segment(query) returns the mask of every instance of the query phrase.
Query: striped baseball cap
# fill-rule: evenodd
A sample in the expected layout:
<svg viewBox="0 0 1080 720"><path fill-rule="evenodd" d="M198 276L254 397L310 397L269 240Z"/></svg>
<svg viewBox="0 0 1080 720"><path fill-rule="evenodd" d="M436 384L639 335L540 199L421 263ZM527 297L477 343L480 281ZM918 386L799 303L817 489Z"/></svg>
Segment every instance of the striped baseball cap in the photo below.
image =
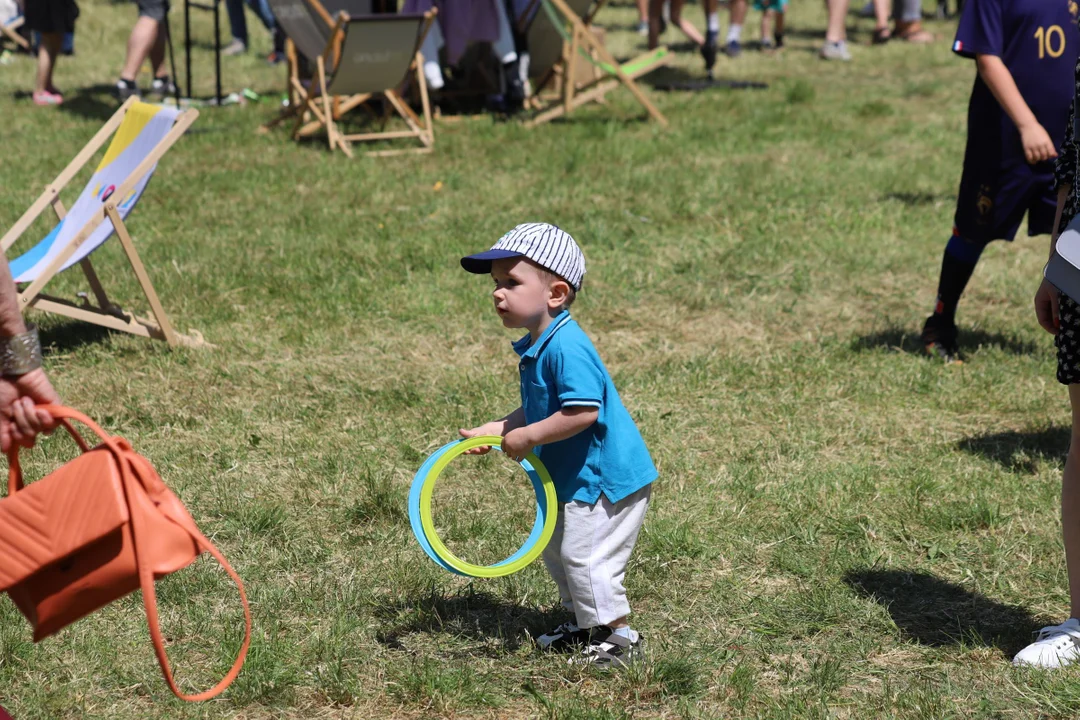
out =
<svg viewBox="0 0 1080 720"><path fill-rule="evenodd" d="M462 258L461 265L468 272L479 274L490 273L493 260L517 257L525 257L562 278L578 292L581 288L583 277L586 271L584 256L577 244L571 236L556 226L546 223L525 223L517 226L499 239L489 250Z"/></svg>

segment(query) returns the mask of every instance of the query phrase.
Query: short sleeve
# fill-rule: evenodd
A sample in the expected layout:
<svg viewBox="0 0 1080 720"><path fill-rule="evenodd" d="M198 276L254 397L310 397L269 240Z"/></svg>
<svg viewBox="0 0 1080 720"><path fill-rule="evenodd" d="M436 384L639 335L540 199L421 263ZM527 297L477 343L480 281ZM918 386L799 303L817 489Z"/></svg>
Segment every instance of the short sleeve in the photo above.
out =
<svg viewBox="0 0 1080 720"><path fill-rule="evenodd" d="M574 344L560 347L558 353L551 353L549 366L554 378L560 407L584 406L589 407L600 407L603 401L606 373L598 359L584 347Z"/></svg>
<svg viewBox="0 0 1080 720"><path fill-rule="evenodd" d="M953 46L953 51L962 56L972 58L979 54L1002 56L1004 47L1002 8L1001 0L966 0Z"/></svg>

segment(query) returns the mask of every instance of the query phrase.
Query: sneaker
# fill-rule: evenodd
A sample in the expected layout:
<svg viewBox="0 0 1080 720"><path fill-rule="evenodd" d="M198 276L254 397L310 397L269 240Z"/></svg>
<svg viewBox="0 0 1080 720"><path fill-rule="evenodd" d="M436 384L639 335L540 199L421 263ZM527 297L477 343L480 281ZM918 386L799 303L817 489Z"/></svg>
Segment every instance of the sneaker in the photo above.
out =
<svg viewBox="0 0 1080 720"><path fill-rule="evenodd" d="M761 39L761 50L765 52L770 52L775 50L776 46L772 39L766 38Z"/></svg>
<svg viewBox="0 0 1080 720"><path fill-rule="evenodd" d="M119 100L124 101L133 96L140 97L140 93L135 81L130 81L120 78L115 85L115 91Z"/></svg>
<svg viewBox="0 0 1080 720"><path fill-rule="evenodd" d="M238 39L234 38L231 43L221 50L221 54L225 56L233 56L242 54L247 51L247 47L245 43Z"/></svg>
<svg viewBox="0 0 1080 720"><path fill-rule="evenodd" d="M42 91L35 91L32 96L32 99L35 104L41 106L52 106L62 104L63 98L61 94L46 90Z"/></svg>
<svg viewBox="0 0 1080 720"><path fill-rule="evenodd" d="M560 651L584 645L589 641L589 631L582 629L572 621L567 621L550 631L536 638L537 643L540 649L548 651Z"/></svg>
<svg viewBox="0 0 1080 720"><path fill-rule="evenodd" d="M167 75L153 79L151 86L151 93L161 98L174 96L176 93L176 86Z"/></svg>
<svg viewBox="0 0 1080 720"><path fill-rule="evenodd" d="M784 33L780 32L774 33L775 42L775 46L777 50L783 49L784 45Z"/></svg>
<svg viewBox="0 0 1080 720"><path fill-rule="evenodd" d="M941 359L947 364L958 364L962 363L957 342L958 332L956 325L936 314L927 318L922 331L921 338L926 352L930 355Z"/></svg>
<svg viewBox="0 0 1080 720"><path fill-rule="evenodd" d="M1013 659L1013 665L1053 669L1069 665L1080 659L1080 620L1071 617L1066 622L1056 626L1045 627L1038 631L1036 640L1020 651Z"/></svg>
<svg viewBox="0 0 1080 720"><path fill-rule="evenodd" d="M851 61L851 56L846 41L831 42L826 41L819 54L822 59L828 60Z"/></svg>
<svg viewBox="0 0 1080 720"><path fill-rule="evenodd" d="M286 61L286 57L284 52L278 51L272 51L267 57L267 63L270 65L277 65L281 63Z"/></svg>
<svg viewBox="0 0 1080 720"><path fill-rule="evenodd" d="M649 25L648 21L640 21L635 25L634 29L637 34L641 36L647 36L649 29Z"/></svg>
<svg viewBox="0 0 1080 720"><path fill-rule="evenodd" d="M717 34L713 32L707 32L705 43L701 47L701 53L705 63L705 69L708 76L712 77L713 73L713 69L716 63L717 55Z"/></svg>
<svg viewBox="0 0 1080 720"><path fill-rule="evenodd" d="M727 43L724 48L725 53L729 58L734 58L741 54L741 45L737 40L732 40Z"/></svg>
<svg viewBox="0 0 1080 720"><path fill-rule="evenodd" d="M601 670L626 668L643 656L642 637L631 629L632 639L623 636L604 626L592 628L588 645L578 654L572 657L568 662L572 665L591 666Z"/></svg>

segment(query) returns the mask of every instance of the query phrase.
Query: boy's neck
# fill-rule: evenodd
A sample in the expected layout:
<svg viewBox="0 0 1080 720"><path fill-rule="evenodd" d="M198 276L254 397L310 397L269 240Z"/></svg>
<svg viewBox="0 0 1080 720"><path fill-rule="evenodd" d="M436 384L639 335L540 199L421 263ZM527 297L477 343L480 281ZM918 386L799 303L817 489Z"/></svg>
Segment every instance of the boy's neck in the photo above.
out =
<svg viewBox="0 0 1080 720"><path fill-rule="evenodd" d="M543 333L548 328L555 317L562 313L562 309L555 311L549 311L544 313L541 317L539 322L536 327L528 326L531 341L530 345L535 344Z"/></svg>

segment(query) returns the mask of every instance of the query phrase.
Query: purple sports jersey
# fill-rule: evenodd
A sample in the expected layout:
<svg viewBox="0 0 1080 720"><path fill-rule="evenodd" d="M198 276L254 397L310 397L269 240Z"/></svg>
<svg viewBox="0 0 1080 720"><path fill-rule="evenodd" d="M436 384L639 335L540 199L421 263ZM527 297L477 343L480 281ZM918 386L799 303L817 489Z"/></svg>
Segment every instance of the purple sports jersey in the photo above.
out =
<svg viewBox="0 0 1080 720"><path fill-rule="evenodd" d="M1078 0L966 0L953 47L954 52L973 59L978 53L1000 57L1012 75L1023 98L1059 149L1063 141L1068 113L1074 90L1074 71L1080 49L1080 33L1077 28ZM969 149L973 142L986 148L1000 147L999 167L1003 170L1025 164L1019 132L982 79L977 75L969 106Z"/></svg>

